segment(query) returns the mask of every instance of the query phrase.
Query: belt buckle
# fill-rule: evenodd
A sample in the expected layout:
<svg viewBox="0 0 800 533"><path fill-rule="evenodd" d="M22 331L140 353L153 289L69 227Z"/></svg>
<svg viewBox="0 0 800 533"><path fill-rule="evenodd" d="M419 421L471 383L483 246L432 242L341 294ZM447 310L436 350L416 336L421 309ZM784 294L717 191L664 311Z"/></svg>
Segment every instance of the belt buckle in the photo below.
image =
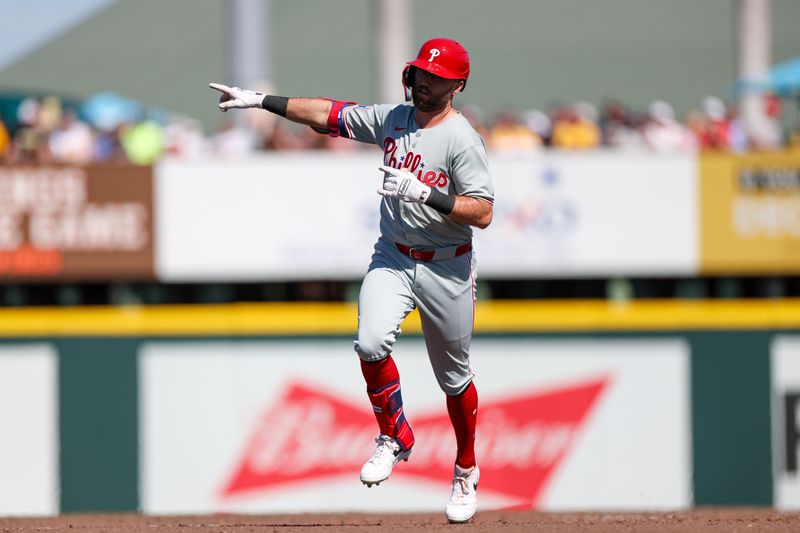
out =
<svg viewBox="0 0 800 533"><path fill-rule="evenodd" d="M424 254L427 252L424 250L413 248L409 248L409 254L408 252L409 257L415 260L424 260Z"/></svg>

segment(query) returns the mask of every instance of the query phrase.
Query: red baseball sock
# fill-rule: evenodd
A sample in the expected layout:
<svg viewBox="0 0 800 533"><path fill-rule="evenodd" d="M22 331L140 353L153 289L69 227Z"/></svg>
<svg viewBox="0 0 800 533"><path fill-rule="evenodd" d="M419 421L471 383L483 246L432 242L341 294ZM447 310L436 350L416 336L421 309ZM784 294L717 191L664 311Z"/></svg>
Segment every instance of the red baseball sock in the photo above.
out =
<svg viewBox="0 0 800 533"><path fill-rule="evenodd" d="M389 355L383 359L373 362L367 362L360 359L362 373L364 377L369 390L378 390L393 382L400 380L399 372L390 354Z"/></svg>
<svg viewBox="0 0 800 533"><path fill-rule="evenodd" d="M449 416L455 432L457 444L457 451L456 464L462 468L468 469L476 465L475 453L474 449L478 402L477 390L471 381L465 391L456 396L447 396L447 407Z"/></svg>
<svg viewBox="0 0 800 533"><path fill-rule="evenodd" d="M399 379L399 371L390 355L378 362L366 362L361 359L361 370L367 384L367 391L381 434L387 435L396 439L404 450L410 449L414 443L414 438L412 430L405 418Z"/></svg>

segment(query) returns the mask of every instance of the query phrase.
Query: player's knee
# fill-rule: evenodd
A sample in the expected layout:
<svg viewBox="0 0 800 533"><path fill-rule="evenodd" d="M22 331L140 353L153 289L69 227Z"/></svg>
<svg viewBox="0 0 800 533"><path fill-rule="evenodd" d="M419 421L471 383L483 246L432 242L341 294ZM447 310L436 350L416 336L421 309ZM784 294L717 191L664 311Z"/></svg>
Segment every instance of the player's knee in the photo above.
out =
<svg viewBox="0 0 800 533"><path fill-rule="evenodd" d="M386 337L360 332L354 343L354 347L360 359L364 361L371 362L377 361L383 359L391 352L391 343Z"/></svg>
<svg viewBox="0 0 800 533"><path fill-rule="evenodd" d="M456 396L462 393L467 387L473 378L472 374L463 375L454 373L448 373L443 375L437 374L436 378L441 390L448 396Z"/></svg>

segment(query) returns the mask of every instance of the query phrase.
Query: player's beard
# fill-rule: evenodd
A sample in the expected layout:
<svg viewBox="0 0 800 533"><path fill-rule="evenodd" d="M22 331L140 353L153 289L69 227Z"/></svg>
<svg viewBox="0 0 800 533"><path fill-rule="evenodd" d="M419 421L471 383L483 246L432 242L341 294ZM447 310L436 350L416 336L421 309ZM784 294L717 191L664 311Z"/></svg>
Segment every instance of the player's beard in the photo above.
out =
<svg viewBox="0 0 800 533"><path fill-rule="evenodd" d="M424 112L436 112L445 109L450 102L451 94L449 89L440 94L436 94L431 91L429 87L420 91L415 86L412 90L412 101L417 109Z"/></svg>

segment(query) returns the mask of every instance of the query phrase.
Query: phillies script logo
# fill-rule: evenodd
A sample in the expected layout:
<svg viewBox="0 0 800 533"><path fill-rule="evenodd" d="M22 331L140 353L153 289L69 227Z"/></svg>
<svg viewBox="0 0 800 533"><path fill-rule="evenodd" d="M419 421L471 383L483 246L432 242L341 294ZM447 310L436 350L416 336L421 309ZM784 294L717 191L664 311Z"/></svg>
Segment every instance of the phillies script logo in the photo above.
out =
<svg viewBox="0 0 800 533"><path fill-rule="evenodd" d="M355 406L313 388L296 382L289 386L282 397L262 415L244 450L241 461L222 491L222 498L277 488L284 484L346 473L353 475L353 483L357 483L361 466L373 453L377 426L373 414L361 405ZM481 470L481 488L516 500L516 508L534 508L552 473L568 452L588 414L610 380L604 377L598 379L549 391L524 394L496 401L486 401L480 406L476 444L476 454ZM410 422L415 433L416 442L408 462L398 464L392 475L447 481L451 478L456 449L455 437L447 413L426 415L409 413Z"/></svg>
<svg viewBox="0 0 800 533"><path fill-rule="evenodd" d="M397 144L395 139L391 137L386 137L384 141L384 164L397 169L404 169L416 175L417 179L424 184L433 187L445 187L448 183L448 176L443 172L437 172L434 170L425 170L425 164L422 160L422 154L416 154L412 151L407 152L404 156L397 157Z"/></svg>

